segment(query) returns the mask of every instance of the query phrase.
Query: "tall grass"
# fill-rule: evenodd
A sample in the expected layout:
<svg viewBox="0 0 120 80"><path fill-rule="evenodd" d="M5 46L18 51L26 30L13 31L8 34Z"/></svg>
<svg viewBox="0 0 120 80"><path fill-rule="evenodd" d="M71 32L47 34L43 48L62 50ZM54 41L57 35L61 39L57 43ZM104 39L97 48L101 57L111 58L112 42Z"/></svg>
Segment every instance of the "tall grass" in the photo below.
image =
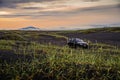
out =
<svg viewBox="0 0 120 80"><path fill-rule="evenodd" d="M28 44L24 45L20 44L16 46L13 45L16 45L14 41L12 42L13 46L12 47L11 42L7 41L0 41L1 45L4 46L9 46L13 52L9 54L13 54L14 56L15 57L11 56L9 61L6 60L5 56L0 54L1 58L0 56L0 80L119 80L120 78L120 52L119 48L113 47L115 46L108 47L108 45L98 44L94 44L94 47L92 47L89 49L72 49L66 46L62 47L57 46L49 44L50 45L42 45L38 43L32 42L31 44L27 45ZM2 49L0 46L0 50ZM9 53L9 52L10 51L6 52Z"/></svg>

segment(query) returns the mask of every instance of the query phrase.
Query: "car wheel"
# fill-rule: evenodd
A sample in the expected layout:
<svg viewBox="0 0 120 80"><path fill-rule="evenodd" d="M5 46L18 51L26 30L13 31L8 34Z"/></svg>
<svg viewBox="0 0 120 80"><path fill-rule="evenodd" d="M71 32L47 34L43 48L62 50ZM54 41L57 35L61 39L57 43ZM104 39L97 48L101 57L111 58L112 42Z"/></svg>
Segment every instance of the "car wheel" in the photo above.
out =
<svg viewBox="0 0 120 80"><path fill-rule="evenodd" d="M87 49L88 47L88 45L82 45L84 46L82 47Z"/></svg>

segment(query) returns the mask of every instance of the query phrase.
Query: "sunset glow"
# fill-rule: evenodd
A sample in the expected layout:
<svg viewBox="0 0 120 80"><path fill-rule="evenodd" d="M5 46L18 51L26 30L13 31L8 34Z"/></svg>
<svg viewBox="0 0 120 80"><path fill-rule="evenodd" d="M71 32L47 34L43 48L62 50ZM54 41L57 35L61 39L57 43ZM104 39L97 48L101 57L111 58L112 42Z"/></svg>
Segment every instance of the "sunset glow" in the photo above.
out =
<svg viewBox="0 0 120 80"><path fill-rule="evenodd" d="M59 29L62 27L66 28L68 29L72 27L73 28L79 27L81 28L84 26L95 24L116 24L120 23L120 8L119 4L120 4L119 0L24 0L1 0L0 3L0 29L18 29L24 27L30 26L30 25L43 29Z"/></svg>

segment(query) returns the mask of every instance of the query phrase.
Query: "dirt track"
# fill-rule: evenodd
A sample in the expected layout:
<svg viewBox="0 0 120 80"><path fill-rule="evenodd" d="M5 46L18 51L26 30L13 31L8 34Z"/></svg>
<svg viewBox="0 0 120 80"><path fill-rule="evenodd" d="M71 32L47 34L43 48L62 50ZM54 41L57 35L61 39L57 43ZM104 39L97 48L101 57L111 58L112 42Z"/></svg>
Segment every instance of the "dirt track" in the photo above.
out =
<svg viewBox="0 0 120 80"><path fill-rule="evenodd" d="M39 43L46 44L50 44L48 43L60 46L63 46L67 44L67 40L63 38L57 38L52 36L44 35L42 36L41 34L40 37L38 40Z"/></svg>

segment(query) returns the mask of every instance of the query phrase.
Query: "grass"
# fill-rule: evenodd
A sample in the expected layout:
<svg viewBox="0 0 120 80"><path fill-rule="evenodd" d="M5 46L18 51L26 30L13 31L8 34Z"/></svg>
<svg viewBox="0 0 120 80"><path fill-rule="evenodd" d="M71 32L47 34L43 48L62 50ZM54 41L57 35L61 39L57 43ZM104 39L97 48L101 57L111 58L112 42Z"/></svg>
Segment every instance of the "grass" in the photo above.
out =
<svg viewBox="0 0 120 80"><path fill-rule="evenodd" d="M69 31L71 30L67 31L63 31L57 32L55 32L59 34L62 33L82 33L86 34L98 32L120 32L120 27L107 27L109 28L106 27L104 28L95 28L83 30L73 30Z"/></svg>
<svg viewBox="0 0 120 80"><path fill-rule="evenodd" d="M62 33L76 33L74 32L89 34L87 33L98 32L120 32L120 27L115 27L117 28L110 28L92 29L86 30L80 31L82 30L74 31L49 32L21 31L12 31L14 32L8 31L0 31L0 80L120 80L120 47L101 43L91 43L91 42L87 40L90 46L89 49L81 49L83 48L74 49L70 48L66 45L62 46L58 46L51 44L40 44L39 42L39 38L42 39L42 37L48 36L48 38L56 39L57 40L66 39L68 38L59 34Z"/></svg>
<svg viewBox="0 0 120 80"><path fill-rule="evenodd" d="M27 44L25 45L19 44L18 46L15 41L5 40L0 40L0 48L0 52L2 49L3 53L1 54L0 55L0 80L119 80L120 78L120 51L118 47L102 44L93 44L91 48L86 50L87 49L72 49L67 46L61 47L54 45L48 44L50 45L42 45L38 43L34 42L30 42L32 43L28 45ZM4 46L8 45L7 46L7 47ZM4 47L4 49L1 48ZM9 46L10 48L10 49L8 48Z"/></svg>
<svg viewBox="0 0 120 80"><path fill-rule="evenodd" d="M13 42L15 41L8 40L10 41L6 40L0 40L0 50L12 50L12 45L16 44Z"/></svg>
<svg viewBox="0 0 120 80"><path fill-rule="evenodd" d="M24 41L25 39L23 36L16 33L7 32L2 34L1 33L0 39L5 40L17 40Z"/></svg>
<svg viewBox="0 0 120 80"><path fill-rule="evenodd" d="M42 33L39 35L48 36L49 36L60 39L61 38L66 39L67 41L67 37L60 35L59 35L56 33L48 33L50 34L46 33Z"/></svg>
<svg viewBox="0 0 120 80"><path fill-rule="evenodd" d="M79 32L87 34L89 33L102 32L120 32L120 27L112 27L110 28L95 28L86 30L82 30Z"/></svg>

